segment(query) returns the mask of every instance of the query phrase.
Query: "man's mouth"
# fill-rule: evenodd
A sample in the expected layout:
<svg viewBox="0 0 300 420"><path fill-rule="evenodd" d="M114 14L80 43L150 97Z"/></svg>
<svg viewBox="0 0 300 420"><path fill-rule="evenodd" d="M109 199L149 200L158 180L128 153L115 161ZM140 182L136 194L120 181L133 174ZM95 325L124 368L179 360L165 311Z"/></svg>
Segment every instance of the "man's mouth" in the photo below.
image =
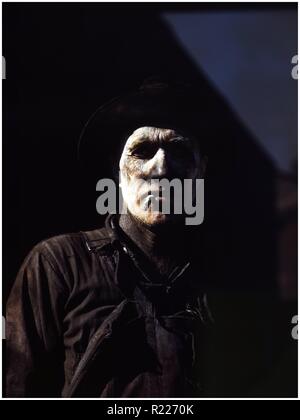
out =
<svg viewBox="0 0 300 420"><path fill-rule="evenodd" d="M153 189L150 189L141 195L141 199L143 200L148 198L159 199L164 199L165 197L165 188L161 187Z"/></svg>
<svg viewBox="0 0 300 420"><path fill-rule="evenodd" d="M165 202L167 198L165 194L165 189L161 187L159 189L151 190L150 190L146 193L142 195L142 200L145 205L145 207L148 211L151 207L153 209L152 210L160 212L162 211L161 204L161 203Z"/></svg>

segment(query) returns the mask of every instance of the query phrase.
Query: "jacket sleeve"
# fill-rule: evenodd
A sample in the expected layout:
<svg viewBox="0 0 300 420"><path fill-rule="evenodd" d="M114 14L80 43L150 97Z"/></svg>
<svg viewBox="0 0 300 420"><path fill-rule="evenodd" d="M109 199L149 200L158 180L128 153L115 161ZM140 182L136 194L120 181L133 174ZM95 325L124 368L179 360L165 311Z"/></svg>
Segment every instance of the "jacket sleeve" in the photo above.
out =
<svg viewBox="0 0 300 420"><path fill-rule="evenodd" d="M63 359L62 333L63 315L63 310L66 298L66 292L63 281L63 277L55 265L55 261L51 261L50 255L44 253L43 245L39 244L27 257L20 270L8 300L6 315L6 396L11 398L16 397L60 397L63 384Z"/></svg>

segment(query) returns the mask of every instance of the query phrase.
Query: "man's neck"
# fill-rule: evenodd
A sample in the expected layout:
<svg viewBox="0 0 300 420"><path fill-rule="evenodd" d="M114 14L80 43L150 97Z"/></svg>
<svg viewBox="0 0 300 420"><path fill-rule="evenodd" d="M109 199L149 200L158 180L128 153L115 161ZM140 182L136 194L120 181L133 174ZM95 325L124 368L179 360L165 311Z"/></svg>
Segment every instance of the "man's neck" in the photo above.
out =
<svg viewBox="0 0 300 420"><path fill-rule="evenodd" d="M119 223L122 230L130 239L142 252L161 274L166 275L177 265L182 261L186 261L189 256L189 251L193 242L192 238L193 234L184 226L170 225L161 226L154 229L150 229L135 218L129 214L121 215Z"/></svg>

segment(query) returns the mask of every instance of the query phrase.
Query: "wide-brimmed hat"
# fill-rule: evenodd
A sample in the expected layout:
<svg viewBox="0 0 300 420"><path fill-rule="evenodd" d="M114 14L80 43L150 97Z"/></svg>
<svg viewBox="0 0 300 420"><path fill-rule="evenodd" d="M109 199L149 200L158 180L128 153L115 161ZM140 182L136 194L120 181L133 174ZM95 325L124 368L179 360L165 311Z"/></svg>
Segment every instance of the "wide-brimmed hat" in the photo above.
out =
<svg viewBox="0 0 300 420"><path fill-rule="evenodd" d="M209 154L210 139L214 124L212 111L209 105L210 98L202 94L202 92L187 83L180 83L163 79L152 78L146 80L139 88L129 93L111 100L96 110L83 129L78 146L78 156L82 164L103 176L111 174L113 164L117 165L123 147L126 140L137 128L146 126L150 127L171 128L193 136L198 140L201 152Z"/></svg>

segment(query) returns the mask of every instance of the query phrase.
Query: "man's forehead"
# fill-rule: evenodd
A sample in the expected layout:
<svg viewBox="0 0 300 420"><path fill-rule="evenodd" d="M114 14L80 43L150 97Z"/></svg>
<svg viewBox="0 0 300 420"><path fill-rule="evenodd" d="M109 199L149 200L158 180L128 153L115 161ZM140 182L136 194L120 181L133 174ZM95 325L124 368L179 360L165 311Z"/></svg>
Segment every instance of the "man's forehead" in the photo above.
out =
<svg viewBox="0 0 300 420"><path fill-rule="evenodd" d="M189 140L175 129L166 128L148 127L140 127L134 131L127 141L127 145L130 146L143 141L159 142L163 141L180 140Z"/></svg>

